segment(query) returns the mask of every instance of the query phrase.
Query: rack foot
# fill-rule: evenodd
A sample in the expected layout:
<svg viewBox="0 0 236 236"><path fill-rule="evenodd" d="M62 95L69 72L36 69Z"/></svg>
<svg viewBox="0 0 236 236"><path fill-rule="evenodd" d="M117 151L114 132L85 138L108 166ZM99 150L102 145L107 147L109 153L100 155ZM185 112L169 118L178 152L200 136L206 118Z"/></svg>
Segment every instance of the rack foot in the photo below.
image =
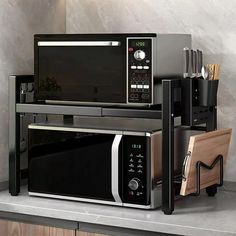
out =
<svg viewBox="0 0 236 236"><path fill-rule="evenodd" d="M166 215L172 215L173 211L174 210L163 210L163 213Z"/></svg>
<svg viewBox="0 0 236 236"><path fill-rule="evenodd" d="M19 192L10 192L10 195L13 196L18 196L19 194Z"/></svg>
<svg viewBox="0 0 236 236"><path fill-rule="evenodd" d="M211 185L213 186L210 186L206 188L206 192L209 197L214 197L216 195L217 191L217 186L215 185Z"/></svg>

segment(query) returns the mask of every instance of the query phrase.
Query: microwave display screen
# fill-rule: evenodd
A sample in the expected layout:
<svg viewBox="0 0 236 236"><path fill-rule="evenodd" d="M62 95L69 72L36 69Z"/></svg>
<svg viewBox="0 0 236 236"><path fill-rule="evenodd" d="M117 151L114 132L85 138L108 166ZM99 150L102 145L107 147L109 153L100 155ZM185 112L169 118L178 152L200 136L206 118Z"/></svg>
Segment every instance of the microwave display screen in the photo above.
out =
<svg viewBox="0 0 236 236"><path fill-rule="evenodd" d="M132 40L131 46L134 47L148 47L149 45L148 41L146 40L141 40L143 41L139 40Z"/></svg>
<svg viewBox="0 0 236 236"><path fill-rule="evenodd" d="M141 149L142 147L142 145L140 144L132 144L132 148L135 149Z"/></svg>

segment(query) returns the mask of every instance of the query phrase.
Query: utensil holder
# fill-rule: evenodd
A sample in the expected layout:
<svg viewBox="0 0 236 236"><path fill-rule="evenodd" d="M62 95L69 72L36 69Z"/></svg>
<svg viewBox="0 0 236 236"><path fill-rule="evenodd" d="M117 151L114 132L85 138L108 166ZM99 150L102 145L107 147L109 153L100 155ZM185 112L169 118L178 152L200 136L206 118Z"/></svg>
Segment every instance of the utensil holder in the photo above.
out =
<svg viewBox="0 0 236 236"><path fill-rule="evenodd" d="M182 79L181 83L181 103L182 113L181 111L182 121L182 125L191 125L189 126L196 125L206 123L208 119L209 115L208 113L211 108L217 105L217 96L218 86L219 80L207 80L194 78L192 79Z"/></svg>
<svg viewBox="0 0 236 236"><path fill-rule="evenodd" d="M198 105L201 106L216 106L217 104L217 96L218 86L219 80L206 80L198 79L197 83L198 87Z"/></svg>

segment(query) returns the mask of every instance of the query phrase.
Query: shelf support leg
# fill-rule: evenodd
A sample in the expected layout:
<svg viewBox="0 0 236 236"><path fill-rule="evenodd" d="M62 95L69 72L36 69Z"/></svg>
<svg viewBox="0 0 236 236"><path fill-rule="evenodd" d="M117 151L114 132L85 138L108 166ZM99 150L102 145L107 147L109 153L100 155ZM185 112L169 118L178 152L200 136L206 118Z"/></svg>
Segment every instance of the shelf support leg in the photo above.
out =
<svg viewBox="0 0 236 236"><path fill-rule="evenodd" d="M171 215L174 210L174 88L173 84L171 80L163 80L162 84L163 88L162 117L162 123L163 127L162 134L162 211L166 214Z"/></svg>
<svg viewBox="0 0 236 236"><path fill-rule="evenodd" d="M20 191L20 147L20 143L19 139L20 135L20 114L16 112L16 103L18 102L19 96L19 91L15 76L10 76L9 81L9 191L12 196L17 196Z"/></svg>

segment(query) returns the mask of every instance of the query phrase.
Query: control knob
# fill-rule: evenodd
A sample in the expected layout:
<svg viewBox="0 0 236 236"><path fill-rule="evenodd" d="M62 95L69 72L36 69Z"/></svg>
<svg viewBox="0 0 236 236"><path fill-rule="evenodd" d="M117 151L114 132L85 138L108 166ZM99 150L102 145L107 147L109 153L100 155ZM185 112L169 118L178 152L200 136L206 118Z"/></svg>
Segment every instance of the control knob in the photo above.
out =
<svg viewBox="0 0 236 236"><path fill-rule="evenodd" d="M138 178L134 178L130 180L128 186L130 189L134 191L138 189L141 183L141 182Z"/></svg>
<svg viewBox="0 0 236 236"><path fill-rule="evenodd" d="M142 50L136 50L134 54L134 58L139 61L143 60L146 56L145 52Z"/></svg>

